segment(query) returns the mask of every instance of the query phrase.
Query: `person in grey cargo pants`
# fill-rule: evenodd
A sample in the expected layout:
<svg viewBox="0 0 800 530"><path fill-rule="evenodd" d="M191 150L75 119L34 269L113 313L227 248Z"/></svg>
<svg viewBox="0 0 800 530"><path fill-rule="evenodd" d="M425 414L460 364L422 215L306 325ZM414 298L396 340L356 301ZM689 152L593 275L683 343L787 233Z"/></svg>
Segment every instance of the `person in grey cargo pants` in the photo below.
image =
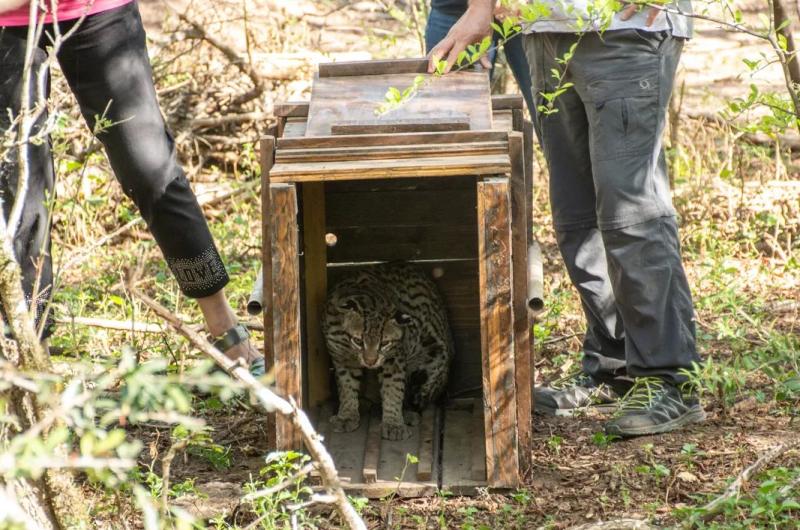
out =
<svg viewBox="0 0 800 530"><path fill-rule="evenodd" d="M690 18L654 8L624 7L601 34L586 14L588 32L576 33L576 16L587 12L587 0L547 1L551 13L529 25L523 38L537 104L546 104L543 94L557 90L551 70L564 68L558 61L578 42L562 82L574 84L554 100L553 113L536 112L537 131L550 171L550 198L557 241L570 277L579 293L587 323L581 372L534 390L535 411L566 417L587 406L616 411L604 427L609 434L629 436L666 432L705 419L704 411L682 371L701 361L696 351L694 319L691 294L681 260L678 229L671 200L662 140L666 111L684 41L691 36ZM462 47L484 38L494 0L471 0L470 9L431 55L433 61L456 56ZM668 9L689 13L692 5L683 0Z"/></svg>

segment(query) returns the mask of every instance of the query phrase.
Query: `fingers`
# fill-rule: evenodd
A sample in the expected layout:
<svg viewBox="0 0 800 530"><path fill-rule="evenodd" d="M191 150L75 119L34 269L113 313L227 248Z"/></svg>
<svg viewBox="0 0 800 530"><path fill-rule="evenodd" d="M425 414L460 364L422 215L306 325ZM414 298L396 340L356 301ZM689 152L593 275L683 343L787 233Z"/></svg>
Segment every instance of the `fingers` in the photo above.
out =
<svg viewBox="0 0 800 530"><path fill-rule="evenodd" d="M646 26L649 27L653 24L656 18L662 10L652 6L648 12L648 16L646 22Z"/></svg>
<svg viewBox="0 0 800 530"><path fill-rule="evenodd" d="M487 54L485 54L481 56L480 61L481 66L482 66L486 69L490 70L492 68L492 64Z"/></svg>
<svg viewBox="0 0 800 530"><path fill-rule="evenodd" d="M442 59L442 57L449 53L453 47L455 41L450 37L446 37L430 51L429 57L428 72L433 74L436 70L438 62Z"/></svg>
<svg viewBox="0 0 800 530"><path fill-rule="evenodd" d="M634 4L629 5L621 12L620 17L621 20L626 21L633 17L638 11L638 6Z"/></svg>

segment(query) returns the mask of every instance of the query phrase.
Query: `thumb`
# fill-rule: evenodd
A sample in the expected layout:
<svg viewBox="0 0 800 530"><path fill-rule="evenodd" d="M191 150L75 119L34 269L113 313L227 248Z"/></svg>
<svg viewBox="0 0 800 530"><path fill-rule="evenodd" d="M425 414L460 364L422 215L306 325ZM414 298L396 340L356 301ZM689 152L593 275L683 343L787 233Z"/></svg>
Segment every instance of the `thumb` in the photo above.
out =
<svg viewBox="0 0 800 530"><path fill-rule="evenodd" d="M488 55L484 54L480 59L479 61L481 65L482 66L486 69L489 70L492 68L492 64L490 60L489 59Z"/></svg>

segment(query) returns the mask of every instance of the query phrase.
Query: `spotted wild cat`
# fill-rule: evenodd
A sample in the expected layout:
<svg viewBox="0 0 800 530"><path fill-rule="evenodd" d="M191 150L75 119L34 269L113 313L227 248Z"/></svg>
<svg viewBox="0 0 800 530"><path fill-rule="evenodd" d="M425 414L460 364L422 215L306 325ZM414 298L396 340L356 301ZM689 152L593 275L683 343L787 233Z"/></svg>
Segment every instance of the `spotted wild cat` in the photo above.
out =
<svg viewBox="0 0 800 530"><path fill-rule="evenodd" d="M380 384L383 416L382 436L393 441L410 437L411 427L419 421L418 413L442 393L446 385L450 362L453 356L453 342L442 298L433 282L416 266L406 263L389 263L363 269L341 280L330 290L323 318L323 332L335 370L340 403L338 413L329 419L335 432L351 432L359 427L359 400L360 378L365 370L377 370Z"/></svg>

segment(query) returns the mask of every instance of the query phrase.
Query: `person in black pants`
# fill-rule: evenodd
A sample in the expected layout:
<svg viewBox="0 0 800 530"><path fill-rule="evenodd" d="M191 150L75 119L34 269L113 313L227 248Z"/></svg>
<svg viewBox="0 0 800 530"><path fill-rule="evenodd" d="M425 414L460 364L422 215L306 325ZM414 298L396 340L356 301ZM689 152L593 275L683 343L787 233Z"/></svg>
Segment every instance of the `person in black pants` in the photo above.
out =
<svg viewBox="0 0 800 530"><path fill-rule="evenodd" d="M431 7L425 34L426 49L428 53L440 42L445 38L450 30L465 13L468 7L468 0L431 0ZM517 82L531 116L536 112L532 91L532 84L529 67L520 35L516 35L503 44L507 62ZM497 49L490 51L489 57L493 70L497 57ZM498 45L500 36L496 32L493 36L495 49Z"/></svg>
<svg viewBox="0 0 800 530"><path fill-rule="evenodd" d="M156 240L183 293L197 300L217 346L233 359L241 358L250 364L253 373L260 375L264 372L263 358L249 341L246 329L238 324L223 291L229 278L206 223L203 213L177 160L174 141L167 129L157 101L141 18L135 1L88 15L80 24L76 19L58 22L62 36L79 23L76 32L64 42L57 55L60 66L88 125L93 131L101 115L111 125L96 133L104 147L112 168L126 195L133 200ZM25 196L22 217L13 245L22 271L24 293L36 307L39 321L52 294L52 269L47 202L54 192L54 169L49 141L24 144L30 165L29 188ZM20 111L23 70L28 26L6 26L0 30L0 131L6 132ZM17 148L12 148L0 162L0 197L6 219L16 198L18 177ZM33 71L37 73L48 57L45 50L53 31L53 23L48 23L34 53ZM37 102L35 82L30 91L31 101ZM44 126L46 118L43 114L36 125L38 129ZM51 333L51 325L45 325L43 339Z"/></svg>

